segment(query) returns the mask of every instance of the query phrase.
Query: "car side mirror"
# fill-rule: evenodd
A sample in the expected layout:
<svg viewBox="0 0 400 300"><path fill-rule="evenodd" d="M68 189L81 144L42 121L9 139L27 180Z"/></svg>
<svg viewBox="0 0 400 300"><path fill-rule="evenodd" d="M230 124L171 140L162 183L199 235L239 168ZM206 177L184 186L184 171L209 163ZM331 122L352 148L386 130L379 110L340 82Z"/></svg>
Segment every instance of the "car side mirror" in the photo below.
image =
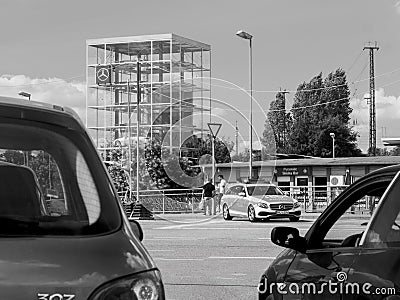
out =
<svg viewBox="0 0 400 300"><path fill-rule="evenodd" d="M137 221L133 220L130 220L130 226L133 232L137 238L141 241L143 241L143 237L144 237L143 231L140 225Z"/></svg>
<svg viewBox="0 0 400 300"><path fill-rule="evenodd" d="M305 254L307 247L307 242L304 237L300 236L298 228L288 227L274 227L271 232L271 241L275 244L283 247L292 249L300 252Z"/></svg>
<svg viewBox="0 0 400 300"><path fill-rule="evenodd" d="M242 197L245 197L245 192L239 192L238 195Z"/></svg>

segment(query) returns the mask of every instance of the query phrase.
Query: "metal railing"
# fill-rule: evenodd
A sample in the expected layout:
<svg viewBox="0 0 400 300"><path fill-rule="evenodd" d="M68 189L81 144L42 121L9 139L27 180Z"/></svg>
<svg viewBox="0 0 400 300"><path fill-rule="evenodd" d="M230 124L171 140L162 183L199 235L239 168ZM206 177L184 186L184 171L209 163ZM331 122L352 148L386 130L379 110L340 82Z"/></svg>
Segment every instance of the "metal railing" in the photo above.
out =
<svg viewBox="0 0 400 300"><path fill-rule="evenodd" d="M154 190L141 190L139 194L141 204L145 206L148 210L154 213L170 213L174 212L189 213L194 213L202 211L199 206L202 196L202 189L176 189ZM330 186L280 186L281 190L287 195L299 201L304 212L322 212L328 205L334 201L347 186L346 185L336 186ZM349 210L348 213L370 213L373 209L379 199L367 196L357 201ZM132 200L129 200L129 193L119 193L121 202L126 211L132 212L136 204L136 192L132 192Z"/></svg>
<svg viewBox="0 0 400 300"><path fill-rule="evenodd" d="M139 193L140 203L153 213L185 212L186 213L192 212L193 213L201 211L199 208L199 204L202 196L202 189L167 189L163 190L141 190ZM125 209L130 211L133 210L136 203L136 193L134 192L132 196L132 200L129 199L129 194L125 192L126 193L119 193L121 202Z"/></svg>
<svg viewBox="0 0 400 300"><path fill-rule="evenodd" d="M295 199L300 202L302 207L305 212L321 212L326 209L328 205L334 201L340 194L343 190L347 188L347 185L326 186L322 186L302 186L280 187L285 193L287 195ZM349 209L348 213L359 213L363 214L372 211L376 203L380 199L375 199L371 197L366 196L359 200Z"/></svg>

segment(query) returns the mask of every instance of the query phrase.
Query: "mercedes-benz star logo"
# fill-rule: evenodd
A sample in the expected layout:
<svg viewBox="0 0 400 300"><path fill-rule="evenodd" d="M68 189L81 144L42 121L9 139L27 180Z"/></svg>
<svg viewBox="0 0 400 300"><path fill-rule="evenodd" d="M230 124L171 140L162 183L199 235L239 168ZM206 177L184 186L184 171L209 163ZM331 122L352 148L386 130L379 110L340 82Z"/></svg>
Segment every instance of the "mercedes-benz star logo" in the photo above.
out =
<svg viewBox="0 0 400 300"><path fill-rule="evenodd" d="M100 81L104 81L108 80L109 76L109 70L106 68L100 68L97 72L97 77Z"/></svg>
<svg viewBox="0 0 400 300"><path fill-rule="evenodd" d="M282 204L283 205L279 205L279 208L282 210L286 207Z"/></svg>

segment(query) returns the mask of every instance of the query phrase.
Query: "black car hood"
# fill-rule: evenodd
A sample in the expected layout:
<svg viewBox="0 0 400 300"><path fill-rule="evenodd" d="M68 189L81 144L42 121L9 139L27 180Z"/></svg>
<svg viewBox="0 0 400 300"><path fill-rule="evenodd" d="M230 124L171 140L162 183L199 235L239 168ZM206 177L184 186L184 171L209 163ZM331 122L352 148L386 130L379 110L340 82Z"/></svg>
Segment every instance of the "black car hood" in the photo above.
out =
<svg viewBox="0 0 400 300"><path fill-rule="evenodd" d="M87 299L92 292L100 285L114 278L154 268L156 267L143 247L135 238L129 237L129 233L121 230L112 234L94 237L75 237L11 238L0 238L0 299L11 299L15 300L38 299L38 293L55 294L75 294L77 299Z"/></svg>

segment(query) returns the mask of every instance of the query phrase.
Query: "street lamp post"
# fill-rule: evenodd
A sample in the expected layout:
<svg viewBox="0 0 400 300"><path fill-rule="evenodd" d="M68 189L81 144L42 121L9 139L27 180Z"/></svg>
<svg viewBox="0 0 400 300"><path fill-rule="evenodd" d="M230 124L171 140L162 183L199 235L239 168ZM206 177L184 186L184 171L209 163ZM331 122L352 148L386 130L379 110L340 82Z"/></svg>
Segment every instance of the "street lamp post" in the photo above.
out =
<svg viewBox="0 0 400 300"><path fill-rule="evenodd" d="M332 154L334 159L335 157L335 133L330 133L330 135L332 139Z"/></svg>
<svg viewBox="0 0 400 300"><path fill-rule="evenodd" d="M139 201L139 195L140 197L139 190L139 175L140 177L139 170L139 162L140 156L139 151L140 143L139 139L140 135L140 128L141 116L140 112L141 92L141 87L140 83L141 77L141 66L139 60L137 62L137 87L136 85L137 91L137 124L136 128L137 138L136 145L137 149L136 154L136 190L137 204Z"/></svg>
<svg viewBox="0 0 400 300"><path fill-rule="evenodd" d="M249 55L250 63L249 61L250 73L250 115L249 120L250 118L249 135L250 142L249 151L249 177L251 180L252 176L252 168L253 156L252 158L253 152L253 143L252 116L253 93L252 82L252 40L253 36L250 34L242 30L240 30L235 34L238 36L244 39L249 40L249 51L250 51Z"/></svg>

